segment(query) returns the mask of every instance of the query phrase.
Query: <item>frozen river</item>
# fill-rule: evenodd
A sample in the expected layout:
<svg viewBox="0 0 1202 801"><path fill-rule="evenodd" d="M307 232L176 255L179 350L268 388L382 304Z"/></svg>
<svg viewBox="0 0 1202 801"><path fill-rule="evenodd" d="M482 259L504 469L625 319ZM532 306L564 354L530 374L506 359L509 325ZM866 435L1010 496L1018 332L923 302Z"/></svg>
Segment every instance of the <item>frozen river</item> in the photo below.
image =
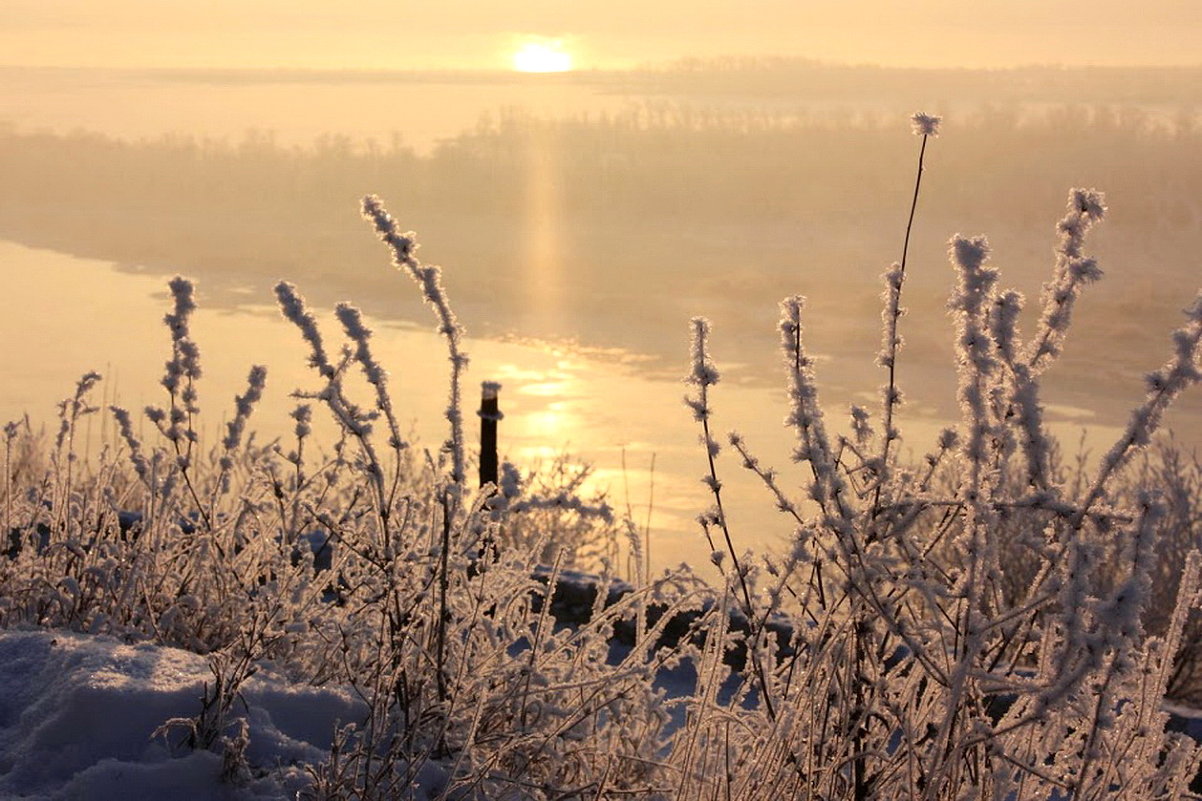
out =
<svg viewBox="0 0 1202 801"><path fill-rule="evenodd" d="M566 454L594 465L592 488L608 487L610 502L621 511L629 506L641 527L651 506L651 557L656 568L686 560L704 567L709 550L693 518L711 503L699 480L706 467L696 424L682 402L685 385L641 372L638 354L538 343L467 339L471 361L464 392L473 405L480 380L501 381L501 454L525 469ZM95 369L106 377L95 399L136 409L165 401L159 381L168 352L168 334L161 320L169 305L165 279L102 262L0 241L0 269L8 295L7 313L0 318L4 381L0 386L0 420L12 420L28 413L36 425L48 423L80 374ZM297 331L280 317L271 298L249 298L235 308L208 308L202 284L192 332L201 349L204 375L200 388L203 436L213 443L251 364L268 365L268 390L251 423L261 437L283 436L290 428L291 391L318 387ZM375 320L375 351L390 372L394 402L422 446L433 447L443 440L448 367L445 349L429 321ZM793 435L783 427L784 392L737 384L718 384L713 395L716 432L738 429L765 463L781 467L784 486L799 489L807 478L787 461ZM718 462L731 524L739 547L766 548L780 545L791 531L787 521L774 512L769 496L727 451ZM901 418L907 448L920 455L925 452L943 421L914 413ZM1052 408L1053 428L1071 444L1080 436L1076 410ZM111 423L97 415L88 428L87 447L94 453L101 439L111 435ZM827 406L828 424L837 430L843 426L845 403ZM1100 444L1116 430L1094 420L1090 437ZM338 329L327 308L322 318L328 341L337 341ZM680 374L686 373L686 348L682 338ZM475 442L475 417L468 431Z"/></svg>

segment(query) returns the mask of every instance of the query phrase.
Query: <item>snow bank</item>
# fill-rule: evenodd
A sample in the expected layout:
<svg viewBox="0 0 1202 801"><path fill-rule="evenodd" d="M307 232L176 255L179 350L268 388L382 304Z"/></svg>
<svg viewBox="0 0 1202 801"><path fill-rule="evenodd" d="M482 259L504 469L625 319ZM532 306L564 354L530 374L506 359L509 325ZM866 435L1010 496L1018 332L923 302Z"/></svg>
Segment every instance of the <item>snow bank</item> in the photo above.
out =
<svg viewBox="0 0 1202 801"><path fill-rule="evenodd" d="M205 658L182 650L60 631L0 631L0 797L102 801L186 798L197 801L231 801L290 798L306 783L302 764L324 760L335 724L361 718L361 705L341 688L298 687L263 670L245 688L238 711L249 723L250 743L247 752L253 778L242 788L221 784L221 756L179 748L180 732L154 738L154 731L169 718L196 716L205 683L213 679Z"/></svg>

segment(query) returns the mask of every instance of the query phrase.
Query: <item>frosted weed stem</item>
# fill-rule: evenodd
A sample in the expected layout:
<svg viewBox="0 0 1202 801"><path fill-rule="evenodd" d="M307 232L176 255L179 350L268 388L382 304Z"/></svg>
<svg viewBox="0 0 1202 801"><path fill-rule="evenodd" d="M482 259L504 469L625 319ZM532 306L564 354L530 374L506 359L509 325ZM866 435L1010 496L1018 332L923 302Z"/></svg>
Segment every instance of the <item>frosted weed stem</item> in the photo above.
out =
<svg viewBox="0 0 1202 801"><path fill-rule="evenodd" d="M888 470L888 461L892 442L900 436L893 425L894 410L901 400L896 383L896 358L901 341L898 335L898 320L904 312L900 305L901 296L908 256L908 251L924 169L925 151L930 137L939 135L940 117L918 112L911 117L914 133L922 137L912 200L905 232L901 260L893 265L886 273L886 307L883 313L885 329L884 344L877 362L888 369L888 383L883 394L883 442L879 469L881 473L874 493L872 514L874 518L878 515L884 472Z"/></svg>
<svg viewBox="0 0 1202 801"><path fill-rule="evenodd" d="M147 407L145 413L169 441L176 456L176 467L206 529L212 533L213 521L195 488L190 474L193 452L199 439L194 424L194 417L199 413L196 383L202 375L199 348L190 336L189 320L196 307L194 298L195 286L191 279L178 275L169 282L175 308L163 318L170 331L172 340L172 359L165 364L165 376L160 382L170 395L170 407L167 411L154 407Z"/></svg>
<svg viewBox="0 0 1202 801"><path fill-rule="evenodd" d="M727 551L731 556L733 568L738 580L745 605L745 612L750 623L755 620L754 610L745 574L732 541L721 498L721 483L716 475L715 457L721 448L711 434L709 421L712 411L708 403L708 388L718 382L719 374L708 354L706 347L710 328L708 320L702 317L695 317L691 320L692 330L692 370L686 381L697 387L697 397L686 397L685 402L693 411L695 420L701 423L703 432L703 443L707 454L708 474L702 481L708 486L715 498L715 516L722 531ZM763 668L755 652L754 642L758 637L759 632L753 630L748 633L747 651L748 659L752 661L757 679L769 718L775 723L777 719L775 708L772 702Z"/></svg>
<svg viewBox="0 0 1202 801"><path fill-rule="evenodd" d="M1145 402L1133 410L1125 431L1104 457L1097 476L1072 521L1073 531L1079 530L1094 503L1104 497L1109 480L1130 458L1136 450L1147 445L1158 428L1164 413L1183 390L1202 381L1202 290L1184 312L1187 319L1185 325L1173 332L1173 355L1163 366L1145 377L1147 392Z"/></svg>
<svg viewBox="0 0 1202 801"><path fill-rule="evenodd" d="M1095 282L1103 275L1095 260L1083 255L1086 235L1090 228L1103 219L1106 211L1104 195L1094 189L1074 188L1069 193L1066 216L1056 224L1060 239L1052 278L1043 288L1044 306L1040 321L1040 330L1029 344L1027 362L1032 373L1038 376L1060 355L1070 325L1075 304L1084 286Z"/></svg>
<svg viewBox="0 0 1202 801"><path fill-rule="evenodd" d="M374 356L370 344L372 332L363 322L361 312L354 306L343 301L337 305L335 312L346 334L355 345L354 356L360 364L366 379L375 390L377 411L383 414L390 432L388 444L395 456L392 475L385 507L391 509L401 482L402 463L401 454L409 445L402 437L387 385L388 373Z"/></svg>
<svg viewBox="0 0 1202 801"><path fill-rule="evenodd" d="M253 365L248 375L246 392L242 395L235 396L235 414L233 419L227 423L227 434L222 441L223 453L219 460L219 473L212 490L209 501L210 507L210 519L216 519L216 506L219 495L228 492L230 488L230 473L234 468L234 455L242 443L247 424L256 404L261 400L266 385L267 367L260 365Z"/></svg>
<svg viewBox="0 0 1202 801"><path fill-rule="evenodd" d="M56 522L65 532L69 515L68 508L72 493L74 465L77 459L74 442L80 417L94 413L98 409L88 404L86 396L101 379L100 373L90 371L81 377L77 383L73 396L62 401L59 406L60 426L52 458L55 465L57 474L65 474L65 479L56 488ZM65 455L65 469L62 464Z"/></svg>
<svg viewBox="0 0 1202 801"><path fill-rule="evenodd" d="M461 402L461 377L468 364L468 357L461 347L463 330L449 304L441 279L441 268L423 264L413 255L418 246L413 233L399 233L395 222L376 195L369 195L362 200L362 213L364 218L372 222L379 237L392 251L394 266L408 274L422 289L424 299L434 312L439 322L438 332L446 338L451 366L449 403L445 414L451 429L448 445L452 460L452 484L462 487L465 477L465 455Z"/></svg>
<svg viewBox="0 0 1202 801"><path fill-rule="evenodd" d="M12 469L12 456L13 444L18 434L18 425L15 421L6 423L4 427L5 447L5 495L4 499L5 531L10 533L13 529L11 520L12 504L12 481L14 477Z"/></svg>
<svg viewBox="0 0 1202 801"><path fill-rule="evenodd" d="M307 308L304 299L293 284L281 280L274 289L283 316L298 328L311 349L309 363L327 382L325 388L315 393L296 392L295 397L318 400L328 407L344 433L354 437L359 446L376 500L376 504L385 531L390 513L389 497L385 487L383 466L371 439L373 414L362 410L345 396L342 383L343 373L354 354L346 350L338 367L329 361L314 315ZM309 433L309 420L307 414L303 424L298 417L297 433L299 439L301 431Z"/></svg>

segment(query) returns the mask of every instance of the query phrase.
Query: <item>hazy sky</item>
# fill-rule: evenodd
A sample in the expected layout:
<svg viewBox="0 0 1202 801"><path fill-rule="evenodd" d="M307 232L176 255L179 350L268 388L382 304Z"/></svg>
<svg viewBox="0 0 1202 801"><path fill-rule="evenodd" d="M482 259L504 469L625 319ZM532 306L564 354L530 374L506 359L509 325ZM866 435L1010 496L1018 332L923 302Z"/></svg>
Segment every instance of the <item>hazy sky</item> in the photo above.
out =
<svg viewBox="0 0 1202 801"><path fill-rule="evenodd" d="M1202 0L785 0L355 0L347 4L326 0L0 0L0 63L12 65L376 68L503 68L522 34L565 38L579 66L611 67L690 56L769 54L806 56L829 61L929 66L1004 66L1018 64L1202 64Z"/></svg>

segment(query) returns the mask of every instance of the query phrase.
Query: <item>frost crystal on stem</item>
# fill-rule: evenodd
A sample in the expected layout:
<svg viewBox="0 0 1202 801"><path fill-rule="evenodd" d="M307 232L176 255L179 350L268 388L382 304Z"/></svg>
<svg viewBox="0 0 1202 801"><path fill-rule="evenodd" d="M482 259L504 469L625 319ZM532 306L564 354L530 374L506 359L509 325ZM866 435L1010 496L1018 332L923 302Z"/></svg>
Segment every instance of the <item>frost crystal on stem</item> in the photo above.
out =
<svg viewBox="0 0 1202 801"><path fill-rule="evenodd" d="M394 266L408 274L422 289L424 301L433 309L439 322L438 331L446 339L451 367L449 402L445 414L452 430L447 444L452 460L451 480L456 485L461 485L465 478L465 451L461 392L462 374L468 364L468 355L462 351L462 329L451 308L442 284L440 267L423 264L414 257L417 246L413 232L400 233L393 219L377 196L369 195L362 200L362 214L374 227L379 237L392 251Z"/></svg>
<svg viewBox="0 0 1202 801"><path fill-rule="evenodd" d="M922 112L916 112L911 117L912 130L915 135L928 136L939 136L939 129L942 119L940 116L932 115Z"/></svg>
<svg viewBox="0 0 1202 801"><path fill-rule="evenodd" d="M1095 190L1077 188L1069 193L1066 216L1056 226L1060 237L1052 279L1042 287L1044 305L1040 321L1040 329L1030 344L1027 360L1033 372L1039 375L1060 354L1070 325L1072 312L1083 287L1100 279L1102 272L1094 260L1083 256L1083 250L1086 234L1092 226L1103 219L1106 210L1103 195Z"/></svg>

